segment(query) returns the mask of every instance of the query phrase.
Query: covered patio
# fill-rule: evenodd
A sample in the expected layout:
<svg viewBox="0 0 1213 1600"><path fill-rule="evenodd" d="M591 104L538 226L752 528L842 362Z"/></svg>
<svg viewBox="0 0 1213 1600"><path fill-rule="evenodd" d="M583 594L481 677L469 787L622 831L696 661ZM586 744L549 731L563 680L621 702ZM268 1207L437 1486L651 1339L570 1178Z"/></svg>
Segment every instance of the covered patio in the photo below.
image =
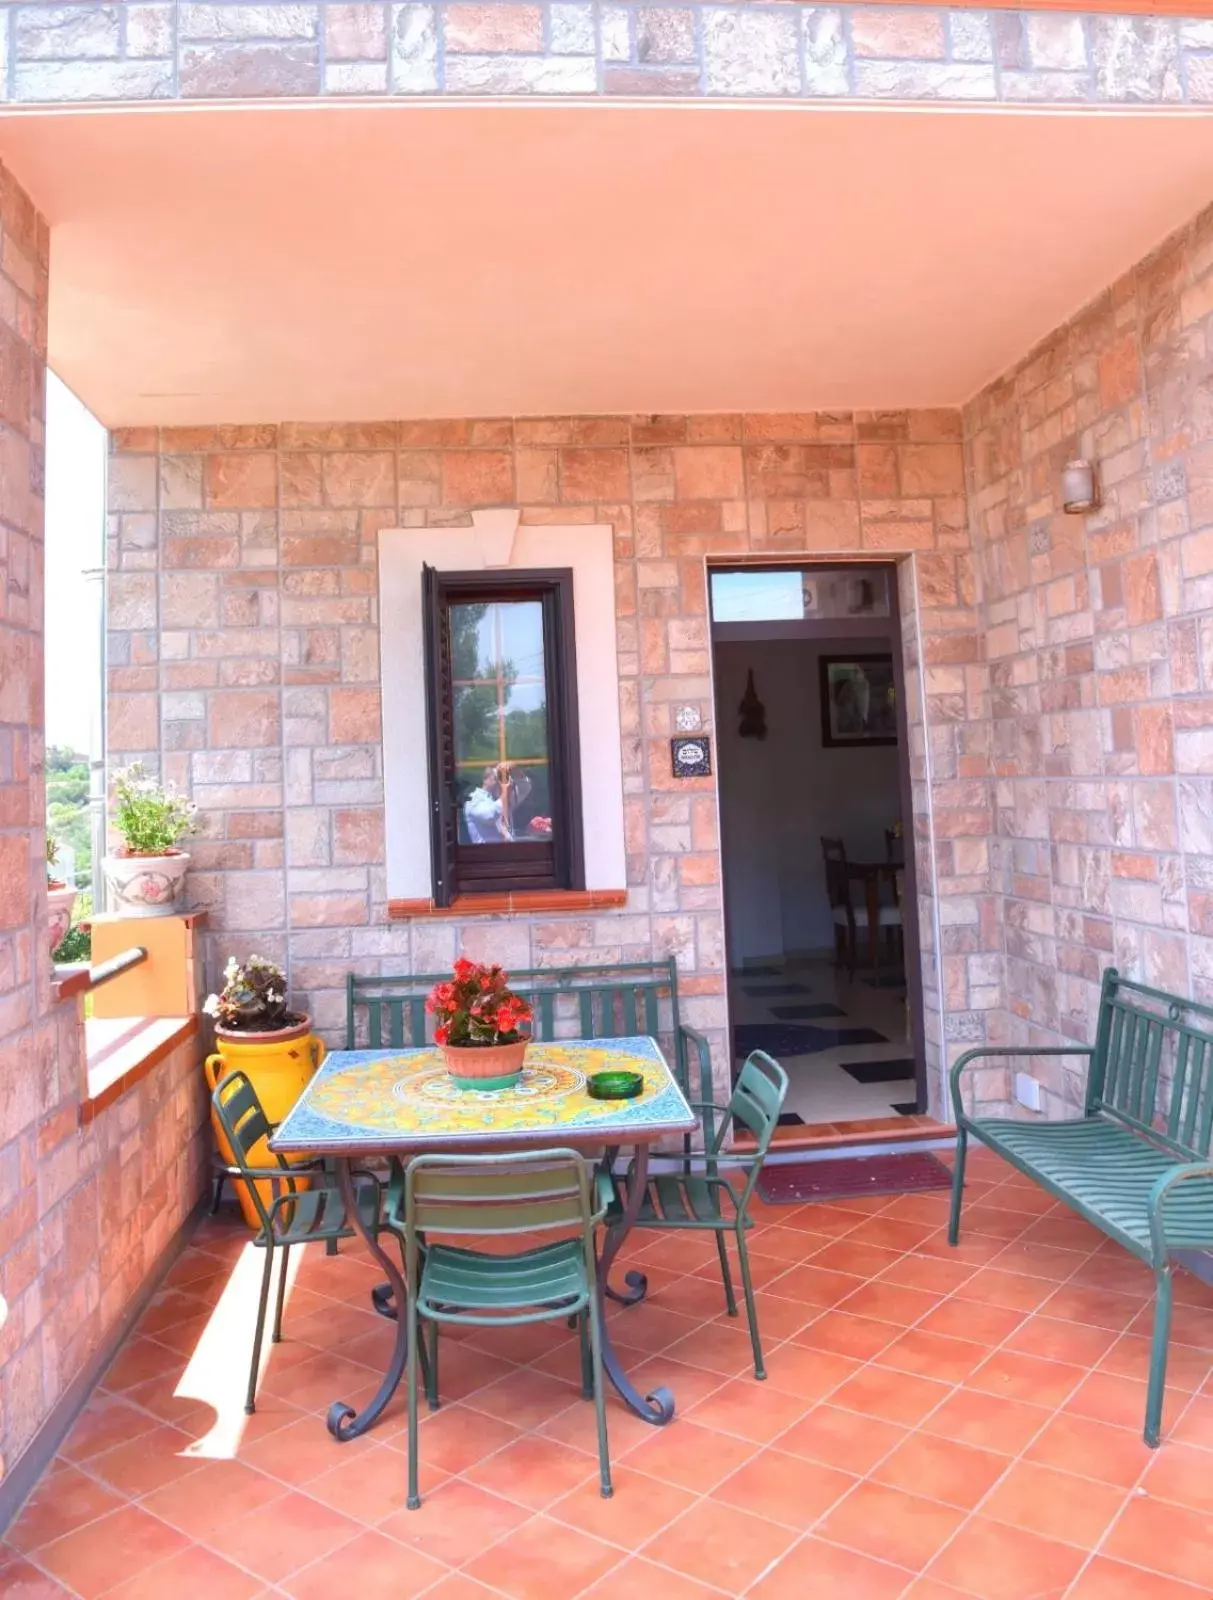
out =
<svg viewBox="0 0 1213 1600"><path fill-rule="evenodd" d="M744 1325L725 1317L711 1241L663 1238L628 1253L651 1279L646 1303L613 1311L615 1339L640 1381L673 1386L680 1412L667 1428L653 1428L610 1401L616 1497L598 1498L593 1408L579 1398L576 1338L535 1329L463 1337L443 1355L443 1407L422 1422L422 1510L406 1511L401 1399L368 1437L340 1446L325 1432L323 1414L338 1393L356 1405L376 1387L391 1337L367 1299L378 1270L354 1249L306 1254L291 1283L283 1339L264 1364L257 1414L243 1416L244 1365L259 1269L245 1231L233 1222L203 1222L151 1303L5 1540L0 1588L15 1600L130 1600L171 1594L179 1600L431 1596L436 1600L562 1600L622 1593L682 1600L720 1595L789 1600L1196 1600L1213 1590L1213 1547L1208 1536L1213 1466L1213 1289L1180 1276L1163 1449L1148 1451L1140 1437L1149 1337L1149 1273L992 1158L974 1155L962 1245L945 1243L946 1193L757 1209L752 1251L768 1348L768 1382L754 1383Z"/></svg>

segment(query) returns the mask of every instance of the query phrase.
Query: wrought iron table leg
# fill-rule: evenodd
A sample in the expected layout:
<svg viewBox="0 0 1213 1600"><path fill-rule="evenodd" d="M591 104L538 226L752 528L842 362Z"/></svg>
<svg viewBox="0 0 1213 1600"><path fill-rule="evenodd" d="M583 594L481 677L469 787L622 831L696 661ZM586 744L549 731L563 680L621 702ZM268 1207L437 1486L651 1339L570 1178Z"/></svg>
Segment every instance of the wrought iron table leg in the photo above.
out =
<svg viewBox="0 0 1213 1600"><path fill-rule="evenodd" d="M382 1316L390 1320L397 1320L398 1314L394 1288L390 1281L374 1286L371 1292L371 1297L373 1309Z"/></svg>
<svg viewBox="0 0 1213 1600"><path fill-rule="evenodd" d="M643 1396L631 1382L614 1350L610 1327L605 1314L605 1301L608 1296L622 1304L635 1304L647 1291L647 1280L641 1272L629 1271L624 1276L631 1293L612 1290L608 1282L611 1267L638 1215L647 1184L648 1145L639 1145L637 1149L625 1195L622 1213L607 1230L597 1262L597 1283L600 1305L603 1368L622 1400L637 1416L659 1427L674 1417L675 1401L672 1392L663 1385Z"/></svg>
<svg viewBox="0 0 1213 1600"><path fill-rule="evenodd" d="M604 1280L604 1292L609 1299L621 1305L633 1305L643 1299L647 1293L647 1276L634 1269L624 1272L624 1281L628 1286L628 1290L617 1290ZM609 1253L612 1258L635 1222L644 1193L644 1187L642 1183L636 1191L636 1198L629 1211L626 1203L633 1193L630 1187L625 1190L625 1222L622 1218L616 1225L622 1229L621 1236ZM612 1171L619 1153L619 1147L607 1147L604 1153L603 1161L607 1172ZM647 1146L643 1152L647 1169Z"/></svg>
<svg viewBox="0 0 1213 1600"><path fill-rule="evenodd" d="M358 1437L374 1425L396 1391L405 1369L407 1353L407 1332L405 1320L399 1317L391 1360L381 1386L370 1402L358 1413L344 1401L333 1401L327 1416L327 1428L334 1438L341 1442ZM343 1158L336 1161L337 1175L348 1220L386 1273L391 1292L397 1306L405 1304L406 1290L400 1267L382 1247L378 1237L366 1226L359 1209L349 1161Z"/></svg>
<svg viewBox="0 0 1213 1600"><path fill-rule="evenodd" d="M647 1293L648 1283L646 1275L636 1269L627 1269L624 1274L624 1281L628 1286L628 1290L618 1290L608 1283L604 1285L605 1295L615 1303L626 1306L634 1305L643 1299Z"/></svg>

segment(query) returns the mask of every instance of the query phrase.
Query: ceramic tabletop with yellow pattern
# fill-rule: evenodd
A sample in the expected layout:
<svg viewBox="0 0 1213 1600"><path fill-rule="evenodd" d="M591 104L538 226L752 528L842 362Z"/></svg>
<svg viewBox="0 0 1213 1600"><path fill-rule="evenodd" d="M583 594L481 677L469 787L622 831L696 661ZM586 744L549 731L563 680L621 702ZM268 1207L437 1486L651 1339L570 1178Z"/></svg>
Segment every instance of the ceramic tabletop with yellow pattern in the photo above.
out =
<svg viewBox="0 0 1213 1600"><path fill-rule="evenodd" d="M654 1038L634 1037L530 1044L521 1078L516 1087L491 1091L461 1090L453 1084L438 1048L341 1051L330 1054L274 1134L271 1147L280 1153L351 1154L556 1141L603 1144L647 1142L665 1134L693 1130L697 1121ZM605 1070L631 1070L643 1075L644 1091L631 1101L603 1101L591 1098L585 1085L590 1075Z"/></svg>

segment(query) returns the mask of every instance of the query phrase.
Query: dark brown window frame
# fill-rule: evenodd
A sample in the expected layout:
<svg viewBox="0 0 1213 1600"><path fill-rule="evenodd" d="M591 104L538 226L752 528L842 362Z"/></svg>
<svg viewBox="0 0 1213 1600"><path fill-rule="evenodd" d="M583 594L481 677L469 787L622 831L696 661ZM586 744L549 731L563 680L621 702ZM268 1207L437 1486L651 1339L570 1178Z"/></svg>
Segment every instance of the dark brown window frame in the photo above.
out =
<svg viewBox="0 0 1213 1600"><path fill-rule="evenodd" d="M441 572L423 566L423 607L433 899L435 907L449 907L456 896L535 890L583 890L585 885L572 569L535 569L505 572ZM449 611L451 604L506 603L527 599L538 600L543 606L544 660L553 830L551 841L468 846L458 842L459 795L454 760L453 692L451 683Z"/></svg>

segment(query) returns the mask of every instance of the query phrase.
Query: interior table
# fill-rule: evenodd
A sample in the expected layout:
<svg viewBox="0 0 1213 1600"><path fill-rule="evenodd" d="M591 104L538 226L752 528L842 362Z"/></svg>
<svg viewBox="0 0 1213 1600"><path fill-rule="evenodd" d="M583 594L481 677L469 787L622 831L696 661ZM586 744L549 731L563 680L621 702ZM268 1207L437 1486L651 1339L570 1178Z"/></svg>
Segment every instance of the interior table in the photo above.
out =
<svg viewBox="0 0 1213 1600"><path fill-rule="evenodd" d="M613 1039L579 1039L530 1045L520 1083L512 1089L483 1092L456 1089L437 1048L340 1051L329 1055L273 1136L270 1147L280 1154L332 1157L350 1222L383 1269L387 1282L371 1295L375 1309L397 1321L392 1357L378 1392L360 1412L339 1399L331 1405L326 1425L337 1440L356 1438L374 1425L399 1385L407 1359L406 1318L397 1314L407 1295L401 1268L365 1224L355 1203L351 1163L358 1158L406 1158L425 1152L484 1152L567 1146L600 1153L611 1163L623 1145L633 1149L621 1205L609 1215L598 1254L597 1293L630 1305L648 1290L643 1274L630 1270L620 1291L609 1286L609 1275L644 1200L651 1145L668 1135L691 1133L699 1124L654 1038L642 1036ZM609 1323L603 1316L603 1367L624 1402L641 1418L660 1426L674 1415L674 1396L663 1386L643 1395L633 1386L612 1346ZM643 1075L643 1093L631 1100L603 1101L589 1097L586 1079L603 1070L633 1070Z"/></svg>

